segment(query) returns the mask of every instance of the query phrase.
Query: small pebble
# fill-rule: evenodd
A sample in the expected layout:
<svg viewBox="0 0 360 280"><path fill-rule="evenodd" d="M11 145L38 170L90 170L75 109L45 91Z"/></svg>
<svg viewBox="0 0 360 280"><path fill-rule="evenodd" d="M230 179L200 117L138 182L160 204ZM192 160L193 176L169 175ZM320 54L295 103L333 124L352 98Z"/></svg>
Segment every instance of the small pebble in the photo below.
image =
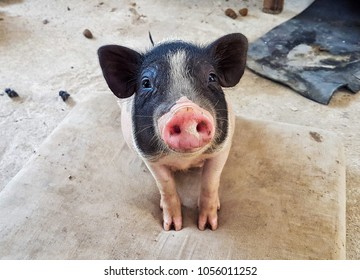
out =
<svg viewBox="0 0 360 280"><path fill-rule="evenodd" d="M44 24L48 24L49 22L49 20L45 19L41 22Z"/></svg>
<svg viewBox="0 0 360 280"><path fill-rule="evenodd" d="M242 16L247 16L248 14L248 9L247 8L243 8L239 10L239 14Z"/></svg>
<svg viewBox="0 0 360 280"><path fill-rule="evenodd" d="M19 96L17 92L9 88L7 88L4 90L7 95L11 98L14 98Z"/></svg>
<svg viewBox="0 0 360 280"><path fill-rule="evenodd" d="M229 8L225 10L225 15L233 19L236 19L237 18L237 14L236 13L233 9Z"/></svg>
<svg viewBox="0 0 360 280"><path fill-rule="evenodd" d="M65 91L59 91L59 95L62 99L65 103L66 101L70 96L70 94Z"/></svg>
<svg viewBox="0 0 360 280"><path fill-rule="evenodd" d="M83 32L83 34L86 38L91 39L93 38L93 35L89 29L85 29Z"/></svg>

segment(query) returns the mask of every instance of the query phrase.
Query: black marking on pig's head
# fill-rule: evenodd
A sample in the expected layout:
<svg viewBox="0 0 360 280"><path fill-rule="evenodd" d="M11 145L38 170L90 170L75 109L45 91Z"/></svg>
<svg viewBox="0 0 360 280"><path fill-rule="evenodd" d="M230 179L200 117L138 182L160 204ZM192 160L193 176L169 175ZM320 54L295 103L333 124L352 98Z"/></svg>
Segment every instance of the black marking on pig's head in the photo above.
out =
<svg viewBox="0 0 360 280"><path fill-rule="evenodd" d="M156 126L158 118L170 110L170 109L180 97L185 96L192 101L211 113L216 121L216 131L213 143L208 152L215 150L225 141L228 133L228 118L227 107L222 87L231 87L237 84L244 72L246 62L247 44L247 38L239 33L225 35L207 46L203 47L180 41L161 43L148 52L142 54L122 46L105 46L99 49L99 57L104 76L110 88L118 98L127 98L134 94L133 123L135 134L135 143L144 157L155 158L170 152L161 139Z"/></svg>

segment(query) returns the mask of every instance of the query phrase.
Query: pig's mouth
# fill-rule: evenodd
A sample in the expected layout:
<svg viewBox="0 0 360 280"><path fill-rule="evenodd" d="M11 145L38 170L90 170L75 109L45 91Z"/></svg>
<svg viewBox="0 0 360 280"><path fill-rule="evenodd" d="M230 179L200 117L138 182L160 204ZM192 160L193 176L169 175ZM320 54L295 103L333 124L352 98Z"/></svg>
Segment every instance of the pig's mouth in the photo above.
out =
<svg viewBox="0 0 360 280"><path fill-rule="evenodd" d="M207 149L207 145L206 147L193 148L187 149L177 149L168 147L169 149L175 153L180 154L185 154L189 156L192 156L190 155L195 154L202 150L206 150Z"/></svg>

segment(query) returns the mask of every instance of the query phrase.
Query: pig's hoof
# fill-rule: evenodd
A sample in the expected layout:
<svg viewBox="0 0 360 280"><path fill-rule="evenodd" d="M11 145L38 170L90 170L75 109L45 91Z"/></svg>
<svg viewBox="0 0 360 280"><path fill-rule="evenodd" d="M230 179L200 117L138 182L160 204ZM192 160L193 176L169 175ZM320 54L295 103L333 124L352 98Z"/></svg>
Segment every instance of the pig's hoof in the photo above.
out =
<svg viewBox="0 0 360 280"><path fill-rule="evenodd" d="M160 204L160 207L163 211L163 227L165 231L168 231L173 229L177 231L181 230L182 228L181 204L179 199L177 199L171 203L167 202L166 202L162 200Z"/></svg>
<svg viewBox="0 0 360 280"><path fill-rule="evenodd" d="M216 230L218 227L218 217L217 212L220 208L220 202L218 198L214 200L216 201L211 202L208 200L201 200L201 197L199 201L199 205L200 211L198 221L198 228L201 230L206 230L204 229L209 228L212 230Z"/></svg>
<svg viewBox="0 0 360 280"><path fill-rule="evenodd" d="M165 231L173 230L178 231L182 229L182 218L181 213L176 215L170 213L166 213L163 209L163 227Z"/></svg>
<svg viewBox="0 0 360 280"><path fill-rule="evenodd" d="M165 231L173 230L178 231L182 229L182 218L181 216L179 217L173 217L175 218L165 220L165 218L164 217L163 227Z"/></svg>
<svg viewBox="0 0 360 280"><path fill-rule="evenodd" d="M199 230L203 231L204 230L207 228L209 228L212 230L216 230L218 227L218 220L217 213L215 213L215 215L208 216L206 215L202 215L200 214L198 222L198 226Z"/></svg>

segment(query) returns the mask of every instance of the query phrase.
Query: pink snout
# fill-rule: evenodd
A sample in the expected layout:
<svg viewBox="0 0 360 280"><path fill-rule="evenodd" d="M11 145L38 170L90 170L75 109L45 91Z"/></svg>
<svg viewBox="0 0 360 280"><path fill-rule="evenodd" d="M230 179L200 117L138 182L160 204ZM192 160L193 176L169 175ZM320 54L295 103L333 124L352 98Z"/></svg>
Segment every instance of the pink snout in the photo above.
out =
<svg viewBox="0 0 360 280"><path fill-rule="evenodd" d="M179 152L192 152L200 149L207 145L213 138L215 132L214 121L210 113L203 109L193 103L189 106L183 105L179 108L164 115L158 122L161 135L161 137L168 147Z"/></svg>

